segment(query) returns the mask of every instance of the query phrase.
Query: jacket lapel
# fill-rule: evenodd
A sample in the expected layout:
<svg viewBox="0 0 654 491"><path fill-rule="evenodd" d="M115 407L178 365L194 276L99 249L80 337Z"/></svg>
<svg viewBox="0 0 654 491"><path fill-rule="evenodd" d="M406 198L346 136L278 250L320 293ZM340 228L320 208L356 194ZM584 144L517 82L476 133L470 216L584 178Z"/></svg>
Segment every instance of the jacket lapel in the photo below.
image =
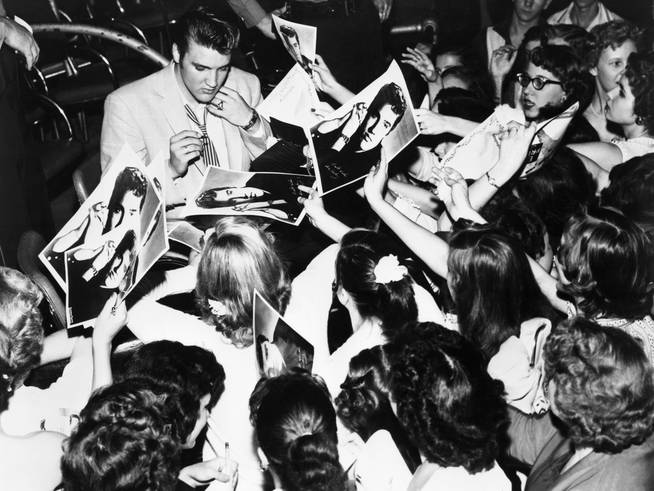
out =
<svg viewBox="0 0 654 491"><path fill-rule="evenodd" d="M175 64L171 61L170 65L160 72L161 76L158 79L154 89L161 99L162 109L168 124L174 135L185 130L191 129L191 125L185 112L179 89L175 77L174 68Z"/></svg>

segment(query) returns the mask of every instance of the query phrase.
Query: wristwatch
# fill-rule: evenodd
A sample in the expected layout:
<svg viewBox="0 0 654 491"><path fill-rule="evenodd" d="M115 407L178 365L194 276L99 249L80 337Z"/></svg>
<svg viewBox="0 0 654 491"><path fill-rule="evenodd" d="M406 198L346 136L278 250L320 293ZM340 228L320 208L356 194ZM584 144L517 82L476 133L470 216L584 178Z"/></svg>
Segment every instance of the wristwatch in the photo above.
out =
<svg viewBox="0 0 654 491"><path fill-rule="evenodd" d="M245 131L249 131L256 123L259 119L259 115L255 109L252 109L252 114L250 119L247 123L247 124L241 127Z"/></svg>

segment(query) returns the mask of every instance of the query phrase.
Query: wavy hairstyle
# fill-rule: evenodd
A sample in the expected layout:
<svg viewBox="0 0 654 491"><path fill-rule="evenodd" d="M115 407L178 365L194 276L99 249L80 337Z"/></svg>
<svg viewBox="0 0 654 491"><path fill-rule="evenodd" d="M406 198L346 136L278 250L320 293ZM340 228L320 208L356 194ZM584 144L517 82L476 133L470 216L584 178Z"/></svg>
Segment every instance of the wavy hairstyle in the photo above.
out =
<svg viewBox="0 0 654 491"><path fill-rule="evenodd" d="M230 55L232 50L238 46L240 35L239 30L231 24L222 20L214 13L207 9L200 7L191 10L182 16L174 27L173 40L177 45L180 53L183 56L188 49L190 42L194 42L201 46L209 48L218 52L224 55Z"/></svg>
<svg viewBox="0 0 654 491"><path fill-rule="evenodd" d="M409 469L413 473L421 463L419 451L410 440L406 431L397 418L391 406L391 392L390 385L391 367L390 362L382 345L363 350L350 360L349 374L341 386L341 392L336 398L337 414L348 429L357 433L366 442L377 430L385 430L389 432Z"/></svg>
<svg viewBox="0 0 654 491"><path fill-rule="evenodd" d="M649 135L654 135L654 53L650 52L648 53L632 53L628 59L625 75L635 99L634 102L634 114L641 119Z"/></svg>
<svg viewBox="0 0 654 491"><path fill-rule="evenodd" d="M590 32L590 36L592 44L592 49L589 53L590 61L591 66L596 66L603 51L608 48L616 49L629 40L637 44L642 33L642 29L627 21L621 20L613 20L593 27Z"/></svg>
<svg viewBox="0 0 654 491"><path fill-rule="evenodd" d="M10 268L0 267L0 359L7 365L2 372L4 380L12 390L21 384L31 370L39 364L43 345L44 334L42 324L42 317L39 307L44 295L33 282L21 272Z"/></svg>
<svg viewBox="0 0 654 491"><path fill-rule="evenodd" d="M654 431L654 376L652 367L641 346L631 336L619 329L599 325L581 317L577 317L563 322L552 331L547 340L544 350L546 380L555 386L551 409L557 417L566 424L572 442L579 447L590 447L599 452L618 453L632 445L641 443Z"/></svg>
<svg viewBox="0 0 654 491"><path fill-rule="evenodd" d="M563 234L560 248L557 255L568 283L561 284L560 289L574 298L580 311L588 318L607 317L617 317L629 320L640 319L648 313L652 305L651 286L648 261L650 259L649 250L652 246L644 231L618 210L605 207L600 207L577 214L570 219Z"/></svg>
<svg viewBox="0 0 654 491"><path fill-rule="evenodd" d="M336 260L336 274L335 281L336 287L341 287L352 297L360 314L364 317L376 317L381 320L384 333L387 337L391 337L394 331L405 323L417 320L418 311L414 296L413 281L410 275L405 275L401 280L382 283L375 282L375 268L381 259L389 255L396 255L402 263L401 254L386 236L369 230L354 229L343 236Z"/></svg>
<svg viewBox="0 0 654 491"><path fill-rule="evenodd" d="M290 296L290 282L284 265L275 248L273 238L257 227L253 221L244 217L225 217L217 221L213 233L209 234L204 245L198 269L196 289L196 301L204 321L212 325L238 346L248 346L252 344L252 297L255 289L280 312L284 312ZM210 306L210 301L217 301L223 304L225 312L217 312Z"/></svg>
<svg viewBox="0 0 654 491"><path fill-rule="evenodd" d="M580 103L579 113L583 112L592 98L594 87L593 78L586 68L582 60L576 56L572 48L564 45L543 45L532 50L529 56L529 61L553 74L561 83L566 96L565 100L562 104L549 108L548 114L544 114L539 117L546 118L556 115L562 110L576 102Z"/></svg>
<svg viewBox="0 0 654 491"><path fill-rule="evenodd" d="M224 390L225 373L223 367L217 362L213 353L197 346L187 346L175 341L162 340L148 343L140 347L134 352L126 363L121 374L121 379L134 378L142 378L149 379L159 384L178 387L191 394L199 401L208 393L211 397L208 406L209 410L214 407Z"/></svg>
<svg viewBox="0 0 654 491"><path fill-rule="evenodd" d="M617 208L634 221L654 239L654 154L649 153L629 160L612 168L609 175L610 185L601 192L601 205Z"/></svg>
<svg viewBox="0 0 654 491"><path fill-rule="evenodd" d="M502 396L504 391L502 383L491 378L486 371L486 362L479 350L459 334L434 323L409 323L391 343L390 351L392 370L392 392L397 405L397 414L412 440L429 462L445 467L463 467L472 474L492 468L506 442L504 437L508 419L506 404Z"/></svg>
<svg viewBox="0 0 654 491"><path fill-rule="evenodd" d="M84 491L90 489L105 491L138 489L153 491L174 490L180 468L181 439L171 419L171 413L182 411L182 406L174 394L168 394L151 382L130 380L105 387L94 393L80 415L80 421L64 444L64 453L61 464L63 482L65 491Z"/></svg>
<svg viewBox="0 0 654 491"><path fill-rule="evenodd" d="M322 381L302 370L294 369L289 372L270 379L261 379L255 388L250 399L250 414L259 445L282 481L284 489L291 491L315 490L320 491L342 491L345 487L346 477L338 457L336 416L328 390Z"/></svg>
<svg viewBox="0 0 654 491"><path fill-rule="evenodd" d="M573 151L566 147L561 147L555 151L548 163L529 175L523 180L515 181L514 189L524 203L538 215L546 225L551 245L555 250L558 246L563 229L569 218L587 206L594 203L596 186L592 177L588 172L579 158Z"/></svg>
<svg viewBox="0 0 654 491"><path fill-rule="evenodd" d="M461 333L481 350L488 361L495 355L503 342L513 335L519 336L521 322L536 317L545 317L557 322L559 317L542 293L535 280L525 253L519 243L493 227L473 226L457 231L451 238L449 244L448 269L450 273L449 283L455 304Z"/></svg>

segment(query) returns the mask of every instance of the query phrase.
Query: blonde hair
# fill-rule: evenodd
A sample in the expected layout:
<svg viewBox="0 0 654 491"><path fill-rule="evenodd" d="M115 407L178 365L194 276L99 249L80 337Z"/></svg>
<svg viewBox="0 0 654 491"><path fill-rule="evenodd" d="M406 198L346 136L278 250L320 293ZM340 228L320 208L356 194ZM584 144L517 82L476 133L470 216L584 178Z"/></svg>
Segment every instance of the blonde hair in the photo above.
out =
<svg viewBox="0 0 654 491"><path fill-rule="evenodd" d="M285 267L274 246L274 238L262 230L251 220L244 217L226 217L217 221L213 231L206 238L197 273L196 300L205 322L213 325L236 345L242 347L252 345L252 305L253 291L256 290L281 313L285 310L290 294L290 284ZM219 313L210 305L209 301L218 301L225 307Z"/></svg>

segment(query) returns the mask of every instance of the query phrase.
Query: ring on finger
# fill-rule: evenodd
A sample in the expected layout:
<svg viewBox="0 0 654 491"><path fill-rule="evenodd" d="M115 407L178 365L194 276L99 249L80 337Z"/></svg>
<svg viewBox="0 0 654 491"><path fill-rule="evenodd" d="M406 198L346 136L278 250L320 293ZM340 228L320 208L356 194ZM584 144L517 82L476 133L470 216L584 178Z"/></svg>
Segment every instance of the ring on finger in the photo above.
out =
<svg viewBox="0 0 654 491"><path fill-rule="evenodd" d="M215 106L218 110L222 110L223 108L223 102L221 99L214 104Z"/></svg>

